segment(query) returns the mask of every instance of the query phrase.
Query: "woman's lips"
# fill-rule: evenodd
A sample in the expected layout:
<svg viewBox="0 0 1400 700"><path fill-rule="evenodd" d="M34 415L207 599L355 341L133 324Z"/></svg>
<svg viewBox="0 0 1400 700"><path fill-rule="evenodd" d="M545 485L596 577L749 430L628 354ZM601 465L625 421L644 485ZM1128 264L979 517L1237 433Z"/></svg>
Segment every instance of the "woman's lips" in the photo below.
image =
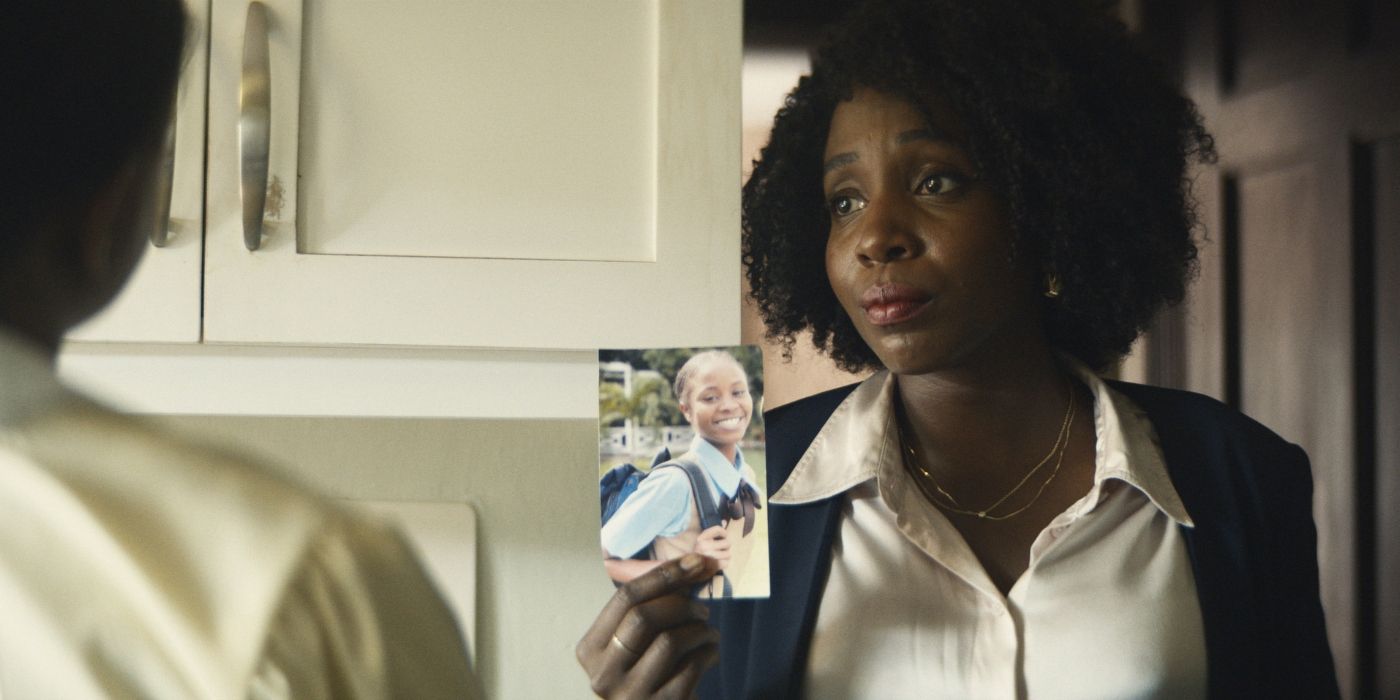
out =
<svg viewBox="0 0 1400 700"><path fill-rule="evenodd" d="M871 287L862 295L861 306L870 322L877 326L885 326L897 324L909 320L926 308L932 297L926 292L910 286L896 283L883 283Z"/></svg>

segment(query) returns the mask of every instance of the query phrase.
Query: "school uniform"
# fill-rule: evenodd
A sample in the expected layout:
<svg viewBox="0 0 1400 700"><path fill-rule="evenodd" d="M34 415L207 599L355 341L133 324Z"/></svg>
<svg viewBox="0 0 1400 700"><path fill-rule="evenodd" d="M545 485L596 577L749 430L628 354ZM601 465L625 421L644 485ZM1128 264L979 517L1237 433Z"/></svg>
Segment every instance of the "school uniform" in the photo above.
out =
<svg viewBox="0 0 1400 700"><path fill-rule="evenodd" d="M681 554L691 552L699 529L699 515L690 481L684 470L677 468L657 469L644 479L602 528L602 545L611 556L628 559L654 544L669 554L679 550ZM733 497L738 491L741 481L753 486L756 482L753 471L744 460L742 450L736 449L736 458L732 463L710 443L698 435L693 438L685 455L699 464L707 477L713 503L719 503L722 497ZM659 560L673 557L658 556Z"/></svg>
<svg viewBox="0 0 1400 700"><path fill-rule="evenodd" d="M601 529L602 548L612 557L630 558L651 547L653 558L662 561L677 558L693 551L702 529L699 509L690 479L681 467L654 468ZM742 451L736 448L736 458L732 463L712 444L697 434L683 456L699 464L706 477L712 503L721 503L723 498L734 498L743 483L756 491L756 476L744 459ZM737 530L742 527L741 521L728 523L736 529L731 534L731 570L742 570L752 545ZM718 595L723 589L723 578L716 576L718 582L710 588Z"/></svg>

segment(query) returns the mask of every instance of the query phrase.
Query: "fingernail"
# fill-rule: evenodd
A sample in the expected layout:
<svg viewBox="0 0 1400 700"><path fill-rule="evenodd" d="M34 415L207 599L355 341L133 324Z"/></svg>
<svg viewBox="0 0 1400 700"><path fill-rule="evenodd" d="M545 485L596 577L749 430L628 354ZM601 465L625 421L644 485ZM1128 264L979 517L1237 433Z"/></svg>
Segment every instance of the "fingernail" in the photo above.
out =
<svg viewBox="0 0 1400 700"><path fill-rule="evenodd" d="M697 601L691 601L691 609L694 616L701 620L708 620L710 615L710 611L708 607Z"/></svg>
<svg viewBox="0 0 1400 700"><path fill-rule="evenodd" d="M691 553L681 558L679 566L684 572L689 573L695 572L702 567L703 561L699 554Z"/></svg>

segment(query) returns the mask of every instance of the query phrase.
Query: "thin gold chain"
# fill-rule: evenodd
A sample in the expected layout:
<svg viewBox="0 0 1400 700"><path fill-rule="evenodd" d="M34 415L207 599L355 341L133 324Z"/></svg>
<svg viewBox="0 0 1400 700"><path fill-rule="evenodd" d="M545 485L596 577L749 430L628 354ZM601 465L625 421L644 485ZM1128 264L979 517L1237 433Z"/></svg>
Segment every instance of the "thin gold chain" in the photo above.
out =
<svg viewBox="0 0 1400 700"><path fill-rule="evenodd" d="M936 478L925 468L914 449L911 442L905 438L902 427L897 423L899 438L905 449L903 453L906 470L917 471L913 480L929 501L946 510L959 514L975 516L981 519L997 521L1005 520L1020 514L1036 503L1060 470L1067 447L1075 413L1073 389L1071 384L1069 404L1055 443L1045 457L1027 472L1020 482L994 503L980 510L964 509L953 496L937 482ZM1050 475L1041 485L1034 496L1022 507L1010 513L994 516L989 512L1001 505L1024 486L1052 457L1056 456L1054 467ZM944 503L930 492L917 474L922 474L949 503Z"/></svg>
<svg viewBox="0 0 1400 700"><path fill-rule="evenodd" d="M1067 407L1067 411L1064 417L1055 442L1049 452L1034 467L1030 469L1017 485L995 502L978 512L988 512L998 507L1024 486L1035 473L1047 463L1060 450L1061 446L1067 439L1069 425L1072 419L1073 407L1072 395L1071 400ZM904 444L909 458L919 473L923 474L946 499L955 506L961 508L962 504L939 484L933 474L925 467L915 451L911 441L907 440L903 434L901 426L899 437Z"/></svg>

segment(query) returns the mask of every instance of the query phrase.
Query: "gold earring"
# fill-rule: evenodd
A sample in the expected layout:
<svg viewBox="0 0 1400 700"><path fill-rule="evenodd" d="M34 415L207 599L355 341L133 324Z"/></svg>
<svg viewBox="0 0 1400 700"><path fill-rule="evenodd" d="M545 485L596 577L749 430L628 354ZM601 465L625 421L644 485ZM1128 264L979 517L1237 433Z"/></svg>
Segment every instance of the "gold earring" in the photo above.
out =
<svg viewBox="0 0 1400 700"><path fill-rule="evenodd" d="M1046 277L1046 290L1044 296L1051 299L1058 298L1061 293L1061 282L1057 275L1053 273L1049 273Z"/></svg>

